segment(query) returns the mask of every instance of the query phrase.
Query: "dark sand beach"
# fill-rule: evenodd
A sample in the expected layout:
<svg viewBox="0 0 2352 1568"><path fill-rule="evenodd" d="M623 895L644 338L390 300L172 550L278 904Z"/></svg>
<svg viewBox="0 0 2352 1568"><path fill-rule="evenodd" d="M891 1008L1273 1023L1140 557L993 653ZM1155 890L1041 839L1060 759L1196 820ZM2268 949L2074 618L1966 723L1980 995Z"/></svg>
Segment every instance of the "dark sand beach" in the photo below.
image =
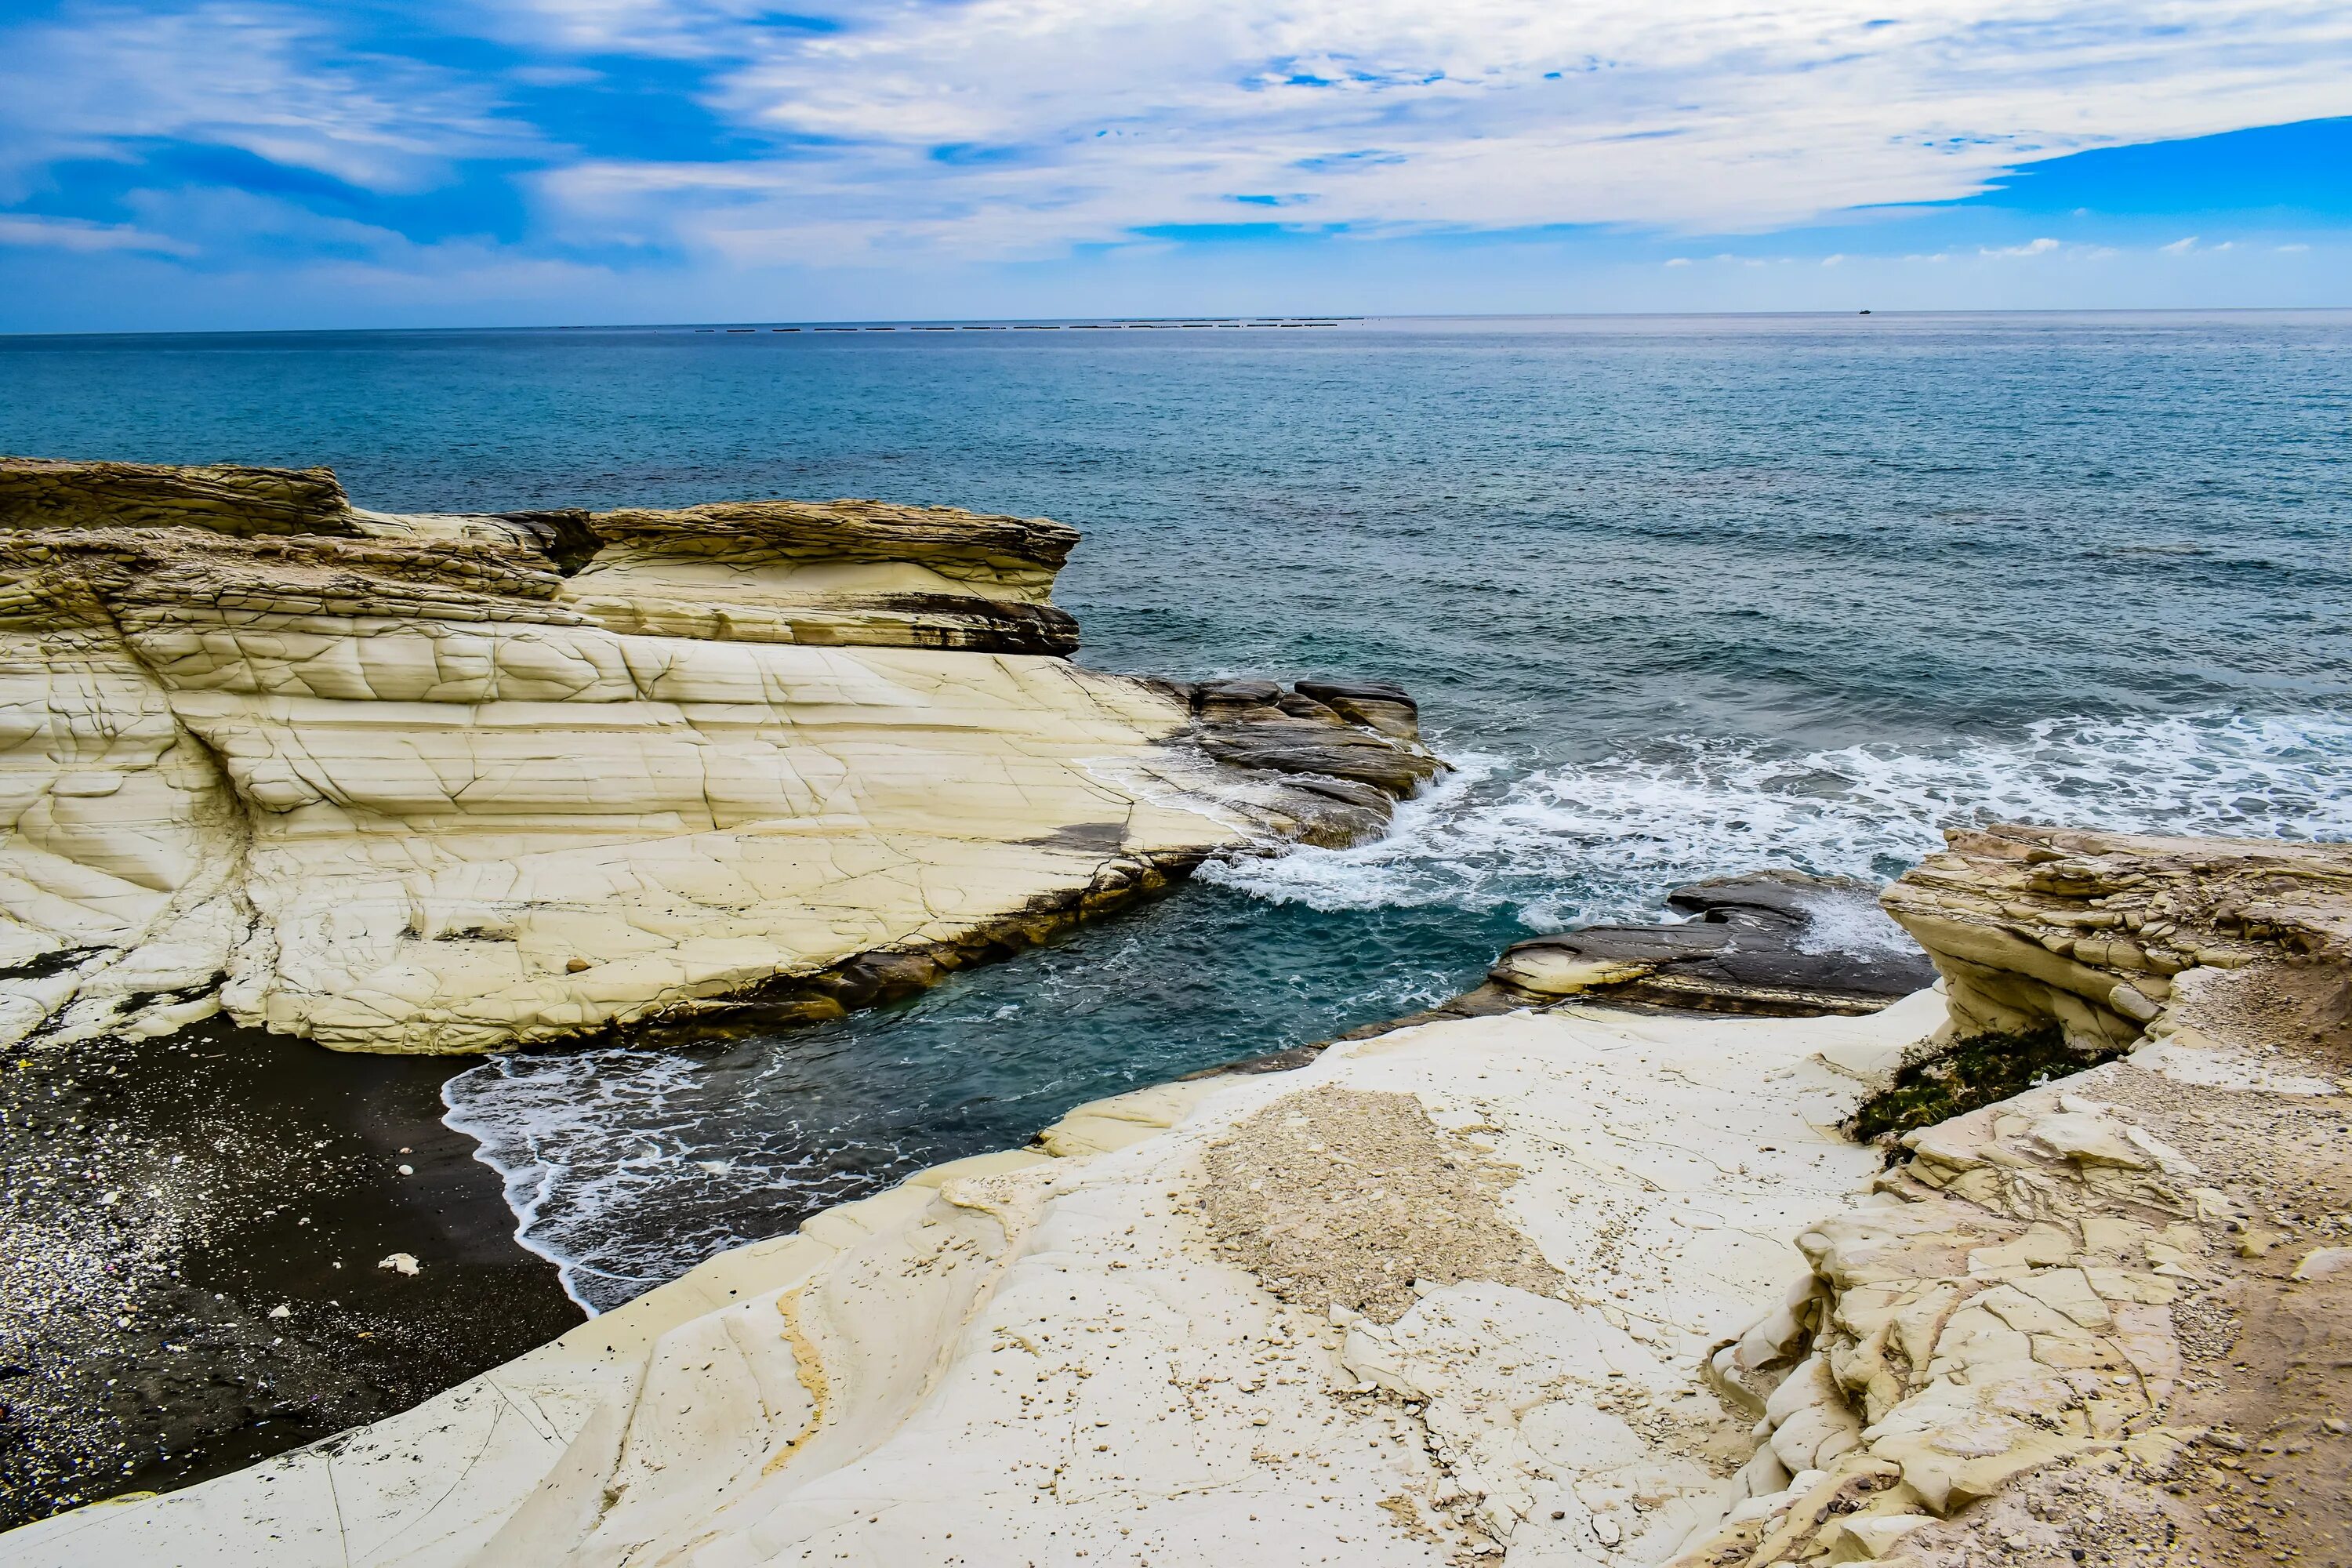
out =
<svg viewBox="0 0 2352 1568"><path fill-rule="evenodd" d="M473 1058L348 1056L216 1019L165 1038L16 1048L0 1071L0 1529L110 1495L182 1487L404 1408L555 1336L582 1319L548 1263L518 1247L497 1175L472 1159L473 1142L441 1123L440 1084ZM417 1260L415 1275L379 1266L396 1253Z"/></svg>

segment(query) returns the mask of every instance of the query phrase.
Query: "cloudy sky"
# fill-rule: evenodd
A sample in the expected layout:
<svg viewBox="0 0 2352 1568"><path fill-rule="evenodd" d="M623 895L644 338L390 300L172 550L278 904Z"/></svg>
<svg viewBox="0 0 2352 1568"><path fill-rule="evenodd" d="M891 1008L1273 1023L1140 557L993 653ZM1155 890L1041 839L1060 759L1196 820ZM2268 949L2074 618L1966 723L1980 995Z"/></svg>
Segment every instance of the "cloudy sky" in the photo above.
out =
<svg viewBox="0 0 2352 1568"><path fill-rule="evenodd" d="M0 331L987 317L1297 310L1358 312L2352 304L2352 8L2339 0L471 0L14 4L0 19Z"/></svg>

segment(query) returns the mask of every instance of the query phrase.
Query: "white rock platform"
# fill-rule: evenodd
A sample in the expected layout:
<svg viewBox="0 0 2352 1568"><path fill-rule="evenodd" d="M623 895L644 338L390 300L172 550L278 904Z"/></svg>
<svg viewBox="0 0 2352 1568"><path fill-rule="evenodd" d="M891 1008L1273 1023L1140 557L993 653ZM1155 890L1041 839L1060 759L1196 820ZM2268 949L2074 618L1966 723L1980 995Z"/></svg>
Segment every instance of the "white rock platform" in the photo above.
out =
<svg viewBox="0 0 2352 1568"><path fill-rule="evenodd" d="M1859 1201L1880 1158L1836 1131L1876 1072L1943 1022L1941 998L1926 993L1873 1017L1786 1020L1643 1016L1570 1009L1435 1024L1334 1047L1304 1070L1173 1084L1078 1109L1030 1149L958 1163L809 1221L796 1236L738 1249L534 1352L396 1417L176 1494L82 1510L0 1538L0 1564L532 1565L536 1564L1439 1563L1507 1547L1513 1563L1660 1561L1750 1493L1752 1439L1708 1383L1707 1359L1803 1269L1792 1242L1811 1222ZM1558 1271L1550 1294L1460 1278L1423 1278L1393 1321L1285 1294L1214 1245L1233 1207L1203 1184L1213 1151L1254 1128L1346 1172L1395 1121L1423 1124L1458 1168L1486 1173L1496 1213ZM1375 1175L1408 1205L1417 1171ZM1306 1238L1346 1263L1347 1237ZM1268 1224L1311 1224L1274 1203Z"/></svg>
<svg viewBox="0 0 2352 1568"><path fill-rule="evenodd" d="M735 1568L787 1563L1052 1565L1412 1564L1738 1568L1878 1561L1917 1568L2179 1568L2340 1559L2352 1525L2341 1480L2352 1458L2352 849L1999 828L1967 834L1887 894L1887 906L1925 940L1945 980L1873 1016L1782 1019L1599 1010L1582 1004L1420 1024L1338 1044L1295 1070L1204 1077L1078 1108L1027 1149L960 1162L741 1249L410 1412L178 1493L89 1507L0 1537L0 1567ZM1915 1096L1981 1053L2025 1049L2025 1035L1981 1032L1985 1019L2126 1054L1869 1147L1846 1136L1855 1108L1891 1085Z"/></svg>

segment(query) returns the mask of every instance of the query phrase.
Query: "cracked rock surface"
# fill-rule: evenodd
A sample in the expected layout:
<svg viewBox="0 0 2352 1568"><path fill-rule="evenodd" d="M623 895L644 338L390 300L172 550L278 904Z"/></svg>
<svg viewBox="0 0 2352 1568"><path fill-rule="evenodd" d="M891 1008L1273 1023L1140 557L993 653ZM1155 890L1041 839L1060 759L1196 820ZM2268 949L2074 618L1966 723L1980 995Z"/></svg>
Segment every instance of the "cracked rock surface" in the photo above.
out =
<svg viewBox="0 0 2352 1568"><path fill-rule="evenodd" d="M1076 531L1056 522L865 501L725 503L680 510L396 516L352 508L330 472L9 460L0 472L0 1039L166 1032L215 1011L341 1049L453 1053L628 1028L674 1031L835 1015L1161 889L1210 853L1300 839L1344 843L1383 827L1391 803L1440 766L1417 742L1403 694L1333 687L1334 706L1290 693L1208 714L1184 690L1074 666L1075 626L1048 595Z"/></svg>

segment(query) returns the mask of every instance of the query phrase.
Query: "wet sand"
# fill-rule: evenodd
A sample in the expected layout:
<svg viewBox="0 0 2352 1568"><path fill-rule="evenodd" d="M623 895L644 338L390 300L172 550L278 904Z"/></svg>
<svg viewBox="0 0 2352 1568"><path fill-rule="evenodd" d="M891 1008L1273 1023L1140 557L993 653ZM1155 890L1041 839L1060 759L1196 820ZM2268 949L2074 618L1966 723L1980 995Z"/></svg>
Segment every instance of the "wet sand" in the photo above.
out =
<svg viewBox="0 0 2352 1568"><path fill-rule="evenodd" d="M474 1058L346 1056L216 1020L162 1039L16 1048L0 1068L0 1529L107 1496L181 1487L396 1411L547 1341L582 1319L548 1263L519 1247L497 1176L472 1158L473 1142L441 1124L440 1085ZM418 1261L414 1276L378 1266L397 1252Z"/></svg>

